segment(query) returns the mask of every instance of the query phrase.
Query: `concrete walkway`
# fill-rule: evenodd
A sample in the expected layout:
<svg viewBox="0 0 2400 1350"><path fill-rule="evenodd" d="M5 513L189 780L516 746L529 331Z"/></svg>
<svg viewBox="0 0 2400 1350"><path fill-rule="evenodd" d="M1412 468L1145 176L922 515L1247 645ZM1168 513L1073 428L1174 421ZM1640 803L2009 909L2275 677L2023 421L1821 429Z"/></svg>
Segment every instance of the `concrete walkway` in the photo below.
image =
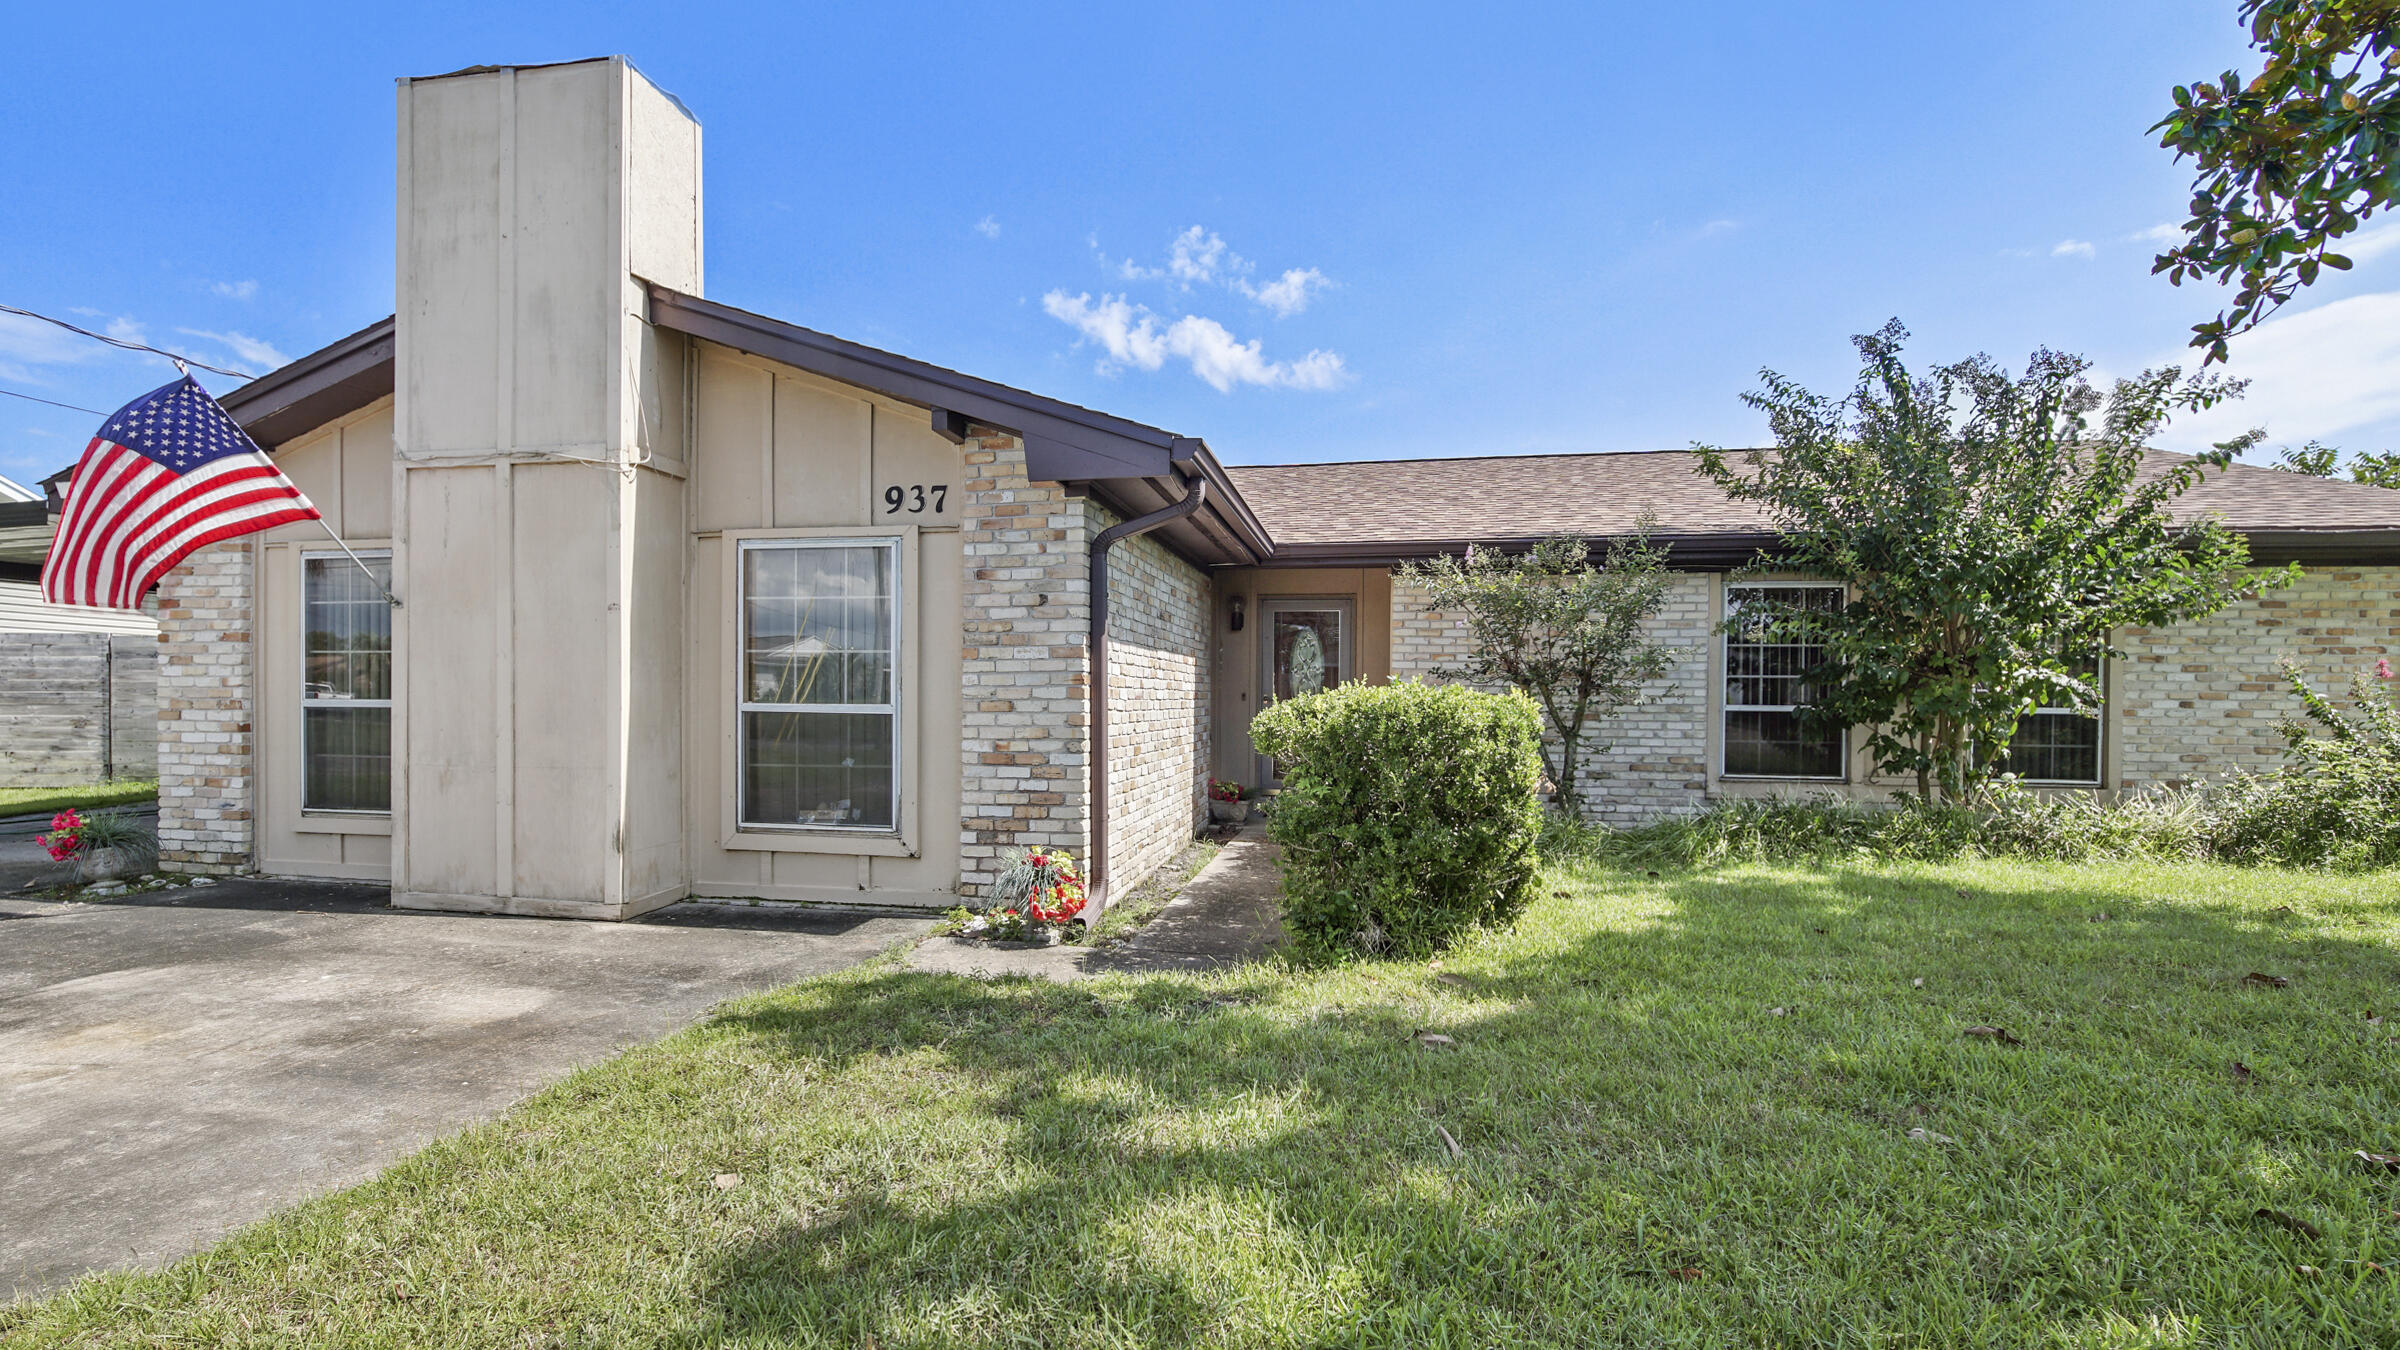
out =
<svg viewBox="0 0 2400 1350"><path fill-rule="evenodd" d="M916 970L985 976L1019 974L1058 981L1073 981L1111 974L1220 970L1259 958L1281 941L1277 847L1265 838L1263 825L1245 826L1161 913L1124 940L1093 947L1067 946L1015 949L969 939L939 936L918 945L908 963Z"/></svg>
<svg viewBox="0 0 2400 1350"><path fill-rule="evenodd" d="M362 1180L429 1141L490 1116L573 1069L694 1022L721 1000L853 964L924 933L930 919L684 905L629 924L406 913L388 908L382 887L251 879L96 903L51 903L0 894L0 1299L55 1287L90 1269L165 1263L306 1196Z"/></svg>

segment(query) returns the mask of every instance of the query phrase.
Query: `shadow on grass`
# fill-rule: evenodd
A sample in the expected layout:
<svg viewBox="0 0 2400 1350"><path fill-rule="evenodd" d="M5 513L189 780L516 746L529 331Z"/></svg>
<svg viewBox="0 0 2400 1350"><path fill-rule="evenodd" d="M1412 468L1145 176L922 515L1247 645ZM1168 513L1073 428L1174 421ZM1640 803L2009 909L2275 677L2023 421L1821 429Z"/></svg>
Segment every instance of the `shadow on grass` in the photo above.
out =
<svg viewBox="0 0 2400 1350"><path fill-rule="evenodd" d="M1586 880L1591 892L1630 896L1623 918L1595 927L1564 902L1442 964L1069 987L896 973L740 1006L719 1021L747 1056L838 1076L898 1055L931 1054L958 1082L945 1105L970 1120L969 1138L899 1128L893 1171L839 1179L708 1262L707 1312L678 1343L1101 1344L1887 1343L2059 1342L2300 1344L2400 1325L2400 1294L2362 1263L2394 1264L2390 1184L2347 1165L2351 1148L2393 1149L2396 1047L2363 1019L2400 969L2371 879L2294 879L2289 914L2221 894L2240 875L2191 869L1826 867ZM2307 1216L2323 1235L2311 1240L2254 1220L2259 1207ZM1978 1024L2008 1027L2016 1047L1963 1034ZM2251 969L2292 979L2283 989L2244 983Z"/></svg>

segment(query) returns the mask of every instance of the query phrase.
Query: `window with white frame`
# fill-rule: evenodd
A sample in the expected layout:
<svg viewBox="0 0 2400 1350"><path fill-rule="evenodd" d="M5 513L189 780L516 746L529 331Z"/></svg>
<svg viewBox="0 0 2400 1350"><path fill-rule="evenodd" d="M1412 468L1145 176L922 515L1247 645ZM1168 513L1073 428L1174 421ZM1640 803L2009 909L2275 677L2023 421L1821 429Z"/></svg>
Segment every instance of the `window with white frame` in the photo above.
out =
<svg viewBox="0 0 2400 1350"><path fill-rule="evenodd" d="M743 540L739 560L739 820L744 827L892 831L898 820L898 552L895 540Z"/></svg>
<svg viewBox="0 0 2400 1350"><path fill-rule="evenodd" d="M2055 697L2020 717L1999 769L2031 783L2096 784L2101 781L2101 718L2096 710L2076 708L2062 698ZM2082 662L2074 673L2097 682L2101 671L2097 657Z"/></svg>
<svg viewBox="0 0 2400 1350"><path fill-rule="evenodd" d="M1725 674L1721 774L1730 777L1838 780L1844 777L1845 734L1842 728L1814 726L1803 715L1809 674L1822 659L1823 647L1808 639L1807 615L1838 610L1844 598L1841 586L1773 582L1726 588L1727 627L1723 647Z"/></svg>
<svg viewBox="0 0 2400 1350"><path fill-rule="evenodd" d="M390 564L388 553L361 553L359 562L340 552L302 556L302 712L303 810L388 814L390 806L392 620L387 599Z"/></svg>

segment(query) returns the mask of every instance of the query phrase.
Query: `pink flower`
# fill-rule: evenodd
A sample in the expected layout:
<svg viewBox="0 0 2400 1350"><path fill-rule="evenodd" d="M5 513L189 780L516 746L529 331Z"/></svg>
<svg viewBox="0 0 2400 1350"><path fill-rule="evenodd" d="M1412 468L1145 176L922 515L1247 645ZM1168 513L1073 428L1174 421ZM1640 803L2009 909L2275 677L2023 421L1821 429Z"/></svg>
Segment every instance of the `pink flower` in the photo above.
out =
<svg viewBox="0 0 2400 1350"><path fill-rule="evenodd" d="M2376 678L2388 680L2395 677L2387 658L2379 658L2376 664L2375 671Z"/></svg>

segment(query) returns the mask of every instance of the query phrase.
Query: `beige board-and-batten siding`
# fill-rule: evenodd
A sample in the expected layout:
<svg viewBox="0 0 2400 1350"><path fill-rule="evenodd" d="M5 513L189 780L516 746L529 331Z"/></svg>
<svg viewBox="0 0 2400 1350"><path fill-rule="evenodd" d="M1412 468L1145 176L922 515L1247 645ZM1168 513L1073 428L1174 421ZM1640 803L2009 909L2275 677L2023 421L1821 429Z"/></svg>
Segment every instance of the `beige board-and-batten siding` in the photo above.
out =
<svg viewBox="0 0 2400 1350"><path fill-rule="evenodd" d="M1664 607L1648 626L1652 638L1677 650L1666 676L1644 687L1642 704L1588 728L1587 738L1608 748L1588 756L1578 779L1590 820L1625 826L1701 807L1708 797L1712 629L1717 587L1713 574L1674 573ZM1454 614L1429 610L1424 590L1396 578L1393 587L1391 677L1434 681L1438 670L1458 667L1472 651L1465 620Z"/></svg>
<svg viewBox="0 0 2400 1350"><path fill-rule="evenodd" d="M1206 810L1207 767L1211 762L1212 697L1209 649L1215 590L1208 575L1171 552L1149 535L1118 541L1109 560L1110 836L1110 890L1118 898L1190 843ZM1101 527L1114 522L1102 512Z"/></svg>

